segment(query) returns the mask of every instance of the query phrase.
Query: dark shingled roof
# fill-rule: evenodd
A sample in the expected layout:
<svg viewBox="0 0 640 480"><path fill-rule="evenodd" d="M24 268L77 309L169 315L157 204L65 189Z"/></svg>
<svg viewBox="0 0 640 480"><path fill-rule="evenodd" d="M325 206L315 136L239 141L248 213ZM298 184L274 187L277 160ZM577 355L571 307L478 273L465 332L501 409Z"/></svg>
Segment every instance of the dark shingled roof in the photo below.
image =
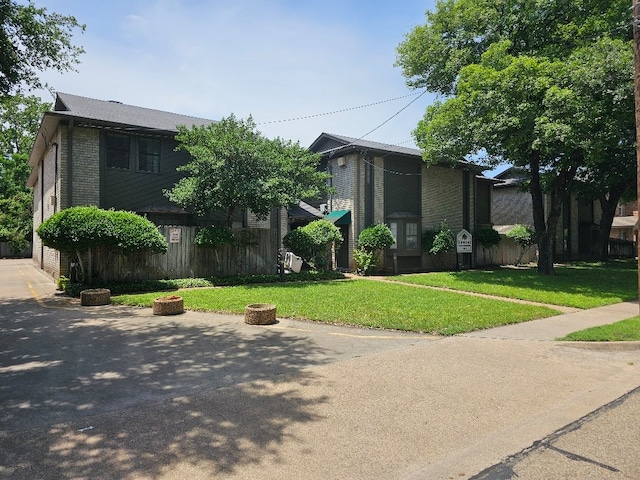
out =
<svg viewBox="0 0 640 480"><path fill-rule="evenodd" d="M398 154L422 158L422 151L418 149L354 138L346 136L326 133L322 133L312 144L309 148L311 151L319 153L329 157L353 150L363 149L380 152L384 154ZM472 169L478 172L482 172L485 168L464 160L459 160L455 165L459 167ZM482 180L489 178L481 176Z"/></svg>
<svg viewBox="0 0 640 480"><path fill-rule="evenodd" d="M67 116L82 119L98 121L156 130L175 132L178 125L196 126L208 125L216 121L147 108L127 105L120 102L100 100L64 93L57 93L54 111Z"/></svg>
<svg viewBox="0 0 640 480"><path fill-rule="evenodd" d="M334 149L338 150L349 147L358 147L372 150L416 156L422 157L422 152L417 149L388 144L366 140L340 135L326 133L322 133L320 137L311 145L310 149L314 151L314 146L320 139L332 139L343 145ZM326 152L318 152L322 154Z"/></svg>

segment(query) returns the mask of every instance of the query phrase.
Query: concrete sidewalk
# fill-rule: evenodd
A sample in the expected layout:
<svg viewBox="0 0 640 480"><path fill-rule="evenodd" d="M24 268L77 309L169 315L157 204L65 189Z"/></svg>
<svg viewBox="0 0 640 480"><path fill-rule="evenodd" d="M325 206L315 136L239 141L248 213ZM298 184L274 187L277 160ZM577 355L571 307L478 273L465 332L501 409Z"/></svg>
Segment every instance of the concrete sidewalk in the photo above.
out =
<svg viewBox="0 0 640 480"><path fill-rule="evenodd" d="M471 338L482 338L551 341L577 331L596 326L609 324L638 315L640 311L638 301L632 301L568 313L542 319L467 333L460 335Z"/></svg>
<svg viewBox="0 0 640 480"><path fill-rule="evenodd" d="M637 314L638 304L630 303L447 338L324 325L284 320L273 326L249 326L239 317L190 312L173 318L154 317L149 310L124 307L89 308L51 298L52 288L32 266L0 263L0 362L0 477L14 480L84 478L117 479L283 479L455 479L474 478L483 480L584 478L621 479L640 478L640 343L594 345L551 341L556 337L598 323L608 323Z"/></svg>

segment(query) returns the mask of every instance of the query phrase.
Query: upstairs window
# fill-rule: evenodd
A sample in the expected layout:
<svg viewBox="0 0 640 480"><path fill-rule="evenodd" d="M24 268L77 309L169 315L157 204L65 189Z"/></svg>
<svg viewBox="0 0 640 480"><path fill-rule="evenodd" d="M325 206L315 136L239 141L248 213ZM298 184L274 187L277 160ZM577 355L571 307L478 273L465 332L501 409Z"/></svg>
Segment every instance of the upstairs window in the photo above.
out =
<svg viewBox="0 0 640 480"><path fill-rule="evenodd" d="M138 165L137 167L138 171L157 173L160 173L161 140L157 138L140 137L138 140Z"/></svg>
<svg viewBox="0 0 640 480"><path fill-rule="evenodd" d="M129 169L130 155L130 137L126 135L111 133L106 133L106 166L110 168L125 169Z"/></svg>

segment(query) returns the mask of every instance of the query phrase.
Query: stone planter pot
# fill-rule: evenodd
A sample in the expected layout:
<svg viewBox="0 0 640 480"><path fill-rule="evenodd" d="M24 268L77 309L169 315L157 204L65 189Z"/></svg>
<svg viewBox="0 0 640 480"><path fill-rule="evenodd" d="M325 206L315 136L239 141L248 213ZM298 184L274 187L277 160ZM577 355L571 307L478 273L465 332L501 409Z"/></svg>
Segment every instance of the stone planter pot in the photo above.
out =
<svg viewBox="0 0 640 480"><path fill-rule="evenodd" d="M170 296L156 298L153 302L153 315L172 315L184 313L183 299L182 297L174 295Z"/></svg>
<svg viewBox="0 0 640 480"><path fill-rule="evenodd" d="M80 291L80 297L81 305L86 306L93 306L106 305L110 304L110 289L98 288L100 289L88 289Z"/></svg>
<svg viewBox="0 0 640 480"><path fill-rule="evenodd" d="M252 325L268 325L276 323L276 305L263 303L246 305L245 310L245 323Z"/></svg>

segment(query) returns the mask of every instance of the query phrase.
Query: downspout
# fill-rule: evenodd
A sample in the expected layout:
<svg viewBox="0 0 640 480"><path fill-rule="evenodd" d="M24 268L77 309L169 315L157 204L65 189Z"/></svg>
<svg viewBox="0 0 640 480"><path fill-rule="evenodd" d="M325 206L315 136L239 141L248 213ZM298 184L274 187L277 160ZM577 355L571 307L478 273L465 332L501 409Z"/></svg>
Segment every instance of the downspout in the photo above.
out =
<svg viewBox="0 0 640 480"><path fill-rule="evenodd" d="M52 144L55 148L54 161L54 214L57 213L58 197L57 187L58 179L58 149L59 147L57 141Z"/></svg>
<svg viewBox="0 0 640 480"><path fill-rule="evenodd" d="M355 211L353 212L355 217L354 222L353 238L353 242L349 242L349 249L352 249L355 242L361 230L360 229L361 225L360 219L360 215L361 207L364 211L363 205L361 203L361 182L364 180L361 177L361 163L364 159L365 152L359 152L356 157L356 179L357 199L357 203ZM349 257L352 257L351 252L349 252Z"/></svg>
<svg viewBox="0 0 640 480"><path fill-rule="evenodd" d="M40 191L41 199L40 206L41 214L40 225L44 222L44 166L44 157L40 163L41 167L40 176ZM41 239L40 256L40 268L44 271L44 245Z"/></svg>
<svg viewBox="0 0 640 480"><path fill-rule="evenodd" d="M70 118L67 130L67 145L66 149L67 157L67 173L66 177L67 179L67 198L65 204L67 208L73 206L73 136L74 120ZM69 269L66 273L70 276L71 270ZM72 257L68 262L75 261ZM59 265L60 270L62 271L62 265ZM62 203L60 207L63 207Z"/></svg>
<svg viewBox="0 0 640 480"><path fill-rule="evenodd" d="M470 196L471 192L470 179L471 173L469 170L465 170L463 174L463 228L470 232L471 230L470 224L471 210L471 200ZM471 254L467 253L463 253L463 263L465 258L469 260L469 267L473 266L472 265L473 259L473 251Z"/></svg>
<svg viewBox="0 0 640 480"><path fill-rule="evenodd" d="M67 174L68 182L68 193L66 205L69 207L73 206L73 139L73 135L74 121L72 118L69 122L67 133L67 162L68 176Z"/></svg>
<svg viewBox="0 0 640 480"><path fill-rule="evenodd" d="M470 231L470 193L470 171L465 169L463 176L463 228L468 231Z"/></svg>

